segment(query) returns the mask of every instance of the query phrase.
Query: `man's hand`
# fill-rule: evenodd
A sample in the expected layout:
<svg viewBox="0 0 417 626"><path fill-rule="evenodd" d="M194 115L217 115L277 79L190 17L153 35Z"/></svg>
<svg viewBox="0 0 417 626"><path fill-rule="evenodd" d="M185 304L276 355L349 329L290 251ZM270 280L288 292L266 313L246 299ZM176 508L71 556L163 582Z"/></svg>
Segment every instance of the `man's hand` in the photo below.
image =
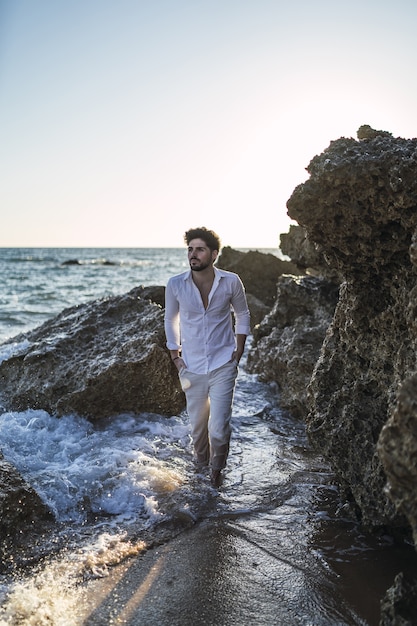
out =
<svg viewBox="0 0 417 626"><path fill-rule="evenodd" d="M178 371L185 367L185 363L183 359L179 356L173 360L174 363L177 368Z"/></svg>

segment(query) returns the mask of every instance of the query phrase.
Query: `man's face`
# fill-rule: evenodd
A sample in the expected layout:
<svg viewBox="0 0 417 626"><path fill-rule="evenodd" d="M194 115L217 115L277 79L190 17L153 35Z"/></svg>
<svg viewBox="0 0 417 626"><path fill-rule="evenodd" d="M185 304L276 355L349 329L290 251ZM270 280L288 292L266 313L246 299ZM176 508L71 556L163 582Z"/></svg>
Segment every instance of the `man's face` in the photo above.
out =
<svg viewBox="0 0 417 626"><path fill-rule="evenodd" d="M218 252L216 250L212 251L208 248L207 244L201 239L197 238L190 241L188 245L188 260L192 271L201 271L211 266L217 257Z"/></svg>

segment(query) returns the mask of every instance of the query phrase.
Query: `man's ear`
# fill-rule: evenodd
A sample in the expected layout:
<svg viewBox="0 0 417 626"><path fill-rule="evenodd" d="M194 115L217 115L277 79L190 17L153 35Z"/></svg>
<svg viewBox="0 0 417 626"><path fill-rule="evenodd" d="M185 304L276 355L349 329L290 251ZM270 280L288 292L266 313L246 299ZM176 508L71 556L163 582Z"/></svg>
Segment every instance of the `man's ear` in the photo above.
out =
<svg viewBox="0 0 417 626"><path fill-rule="evenodd" d="M218 256L218 250L213 250L212 253L212 259L213 263L215 262Z"/></svg>

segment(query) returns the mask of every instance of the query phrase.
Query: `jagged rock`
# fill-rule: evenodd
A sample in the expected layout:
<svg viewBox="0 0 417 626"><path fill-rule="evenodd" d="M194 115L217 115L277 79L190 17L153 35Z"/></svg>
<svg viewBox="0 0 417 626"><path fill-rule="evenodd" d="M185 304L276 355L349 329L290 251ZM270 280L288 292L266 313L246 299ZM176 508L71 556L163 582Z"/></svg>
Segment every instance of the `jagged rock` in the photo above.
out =
<svg viewBox="0 0 417 626"><path fill-rule="evenodd" d="M414 280L410 280L409 298L404 298L404 313L406 317L407 331L403 337L403 345L399 348L399 352L405 352L407 361L410 365L409 377L402 382L400 381L394 409L382 430L378 443L378 453L388 479L388 494L401 512L405 514L411 525L413 533L415 545L417 545L417 435L417 374L413 368L417 339L417 287L415 283L415 274L411 274ZM410 257L413 267L417 270L417 231L413 235L410 251Z"/></svg>
<svg viewBox="0 0 417 626"><path fill-rule="evenodd" d="M386 131L373 129L370 125L363 125L358 128L357 134L357 138L360 140L374 139L375 137L382 136L392 137L392 133Z"/></svg>
<svg viewBox="0 0 417 626"><path fill-rule="evenodd" d="M417 583L406 579L402 572L396 576L393 586L387 592L381 602L381 618L378 626L414 626L417 622Z"/></svg>
<svg viewBox="0 0 417 626"><path fill-rule="evenodd" d="M289 215L305 228L309 239L319 246L329 264L344 276L345 282L341 290L333 321L326 336L309 388L311 407L307 420L308 433L314 445L330 462L341 482L348 487L361 513L363 521L370 526L404 524L405 520L385 492L386 475L394 475L396 460L385 457L383 469L377 447L381 430L395 410L398 392L403 382L416 372L417 337L415 327L410 325L408 307L415 297L416 274L410 259L410 246L417 224L417 139L402 139L378 132L375 137L364 141L342 138L331 143L324 153L313 158L308 168L310 179L295 189L287 204ZM417 503L415 499L406 512L410 520L416 518ZM407 434L398 420L396 437L400 440ZM415 428L411 437L417 437Z"/></svg>
<svg viewBox="0 0 417 626"><path fill-rule="evenodd" d="M305 417L307 412L307 401L306 390L315 364L318 358L326 331L331 321L338 296L338 286L316 277L298 277L285 276L278 279L277 297L273 309L254 330L254 339L252 349L248 356L247 368L250 372L259 374L260 379L266 382L277 382L280 393L280 405L288 410L296 417Z"/></svg>
<svg viewBox="0 0 417 626"><path fill-rule="evenodd" d="M4 459L0 452L0 537L3 541L6 536L14 534L23 528L42 521L47 521L53 519L52 513L35 492L22 478L14 467Z"/></svg>
<svg viewBox="0 0 417 626"><path fill-rule="evenodd" d="M300 274L305 274L319 276L325 279L338 284L343 280L342 276L335 270L328 265L322 251L309 240L306 230L300 226L291 225L288 232L280 235L280 248L283 253L291 259L292 263L296 264Z"/></svg>
<svg viewBox="0 0 417 626"><path fill-rule="evenodd" d="M280 234L280 248L283 253L290 258L293 263L305 274L307 273L309 268L313 268L322 267L323 263L322 256L313 243L309 240L305 229L297 225L290 225L289 232Z"/></svg>
<svg viewBox="0 0 417 626"><path fill-rule="evenodd" d="M176 370L165 347L162 307L150 299L163 300L164 287L138 287L124 295L91 302L67 309L38 328L11 340L17 344L14 355L0 363L0 390L4 407L8 410L42 409L57 415L73 413L93 419L129 412L155 412L168 415L178 414L184 407L184 395L180 388Z"/></svg>
<svg viewBox="0 0 417 626"><path fill-rule="evenodd" d="M327 262L349 279L356 278L362 282L368 281L385 268L410 268L409 248L417 220L417 186L416 182L417 140L378 136L365 142L343 138L332 142L327 150L312 159L307 169L311 178L296 188L287 204L288 214L306 229L308 237L325 254Z"/></svg>
<svg viewBox="0 0 417 626"><path fill-rule="evenodd" d="M250 312L250 317L251 327L252 331L263 319L270 311L272 309L250 293L246 293L247 298L248 308Z"/></svg>
<svg viewBox="0 0 417 626"><path fill-rule="evenodd" d="M397 403L391 416L383 428L378 443L378 452L388 479L388 492L392 501L396 503L398 509L406 515L411 524L416 545L417 545L417 495L416 491L417 479L417 437L416 426L417 404L417 375L413 375L400 386Z"/></svg>
<svg viewBox="0 0 417 626"><path fill-rule="evenodd" d="M295 264L288 261L282 260L270 253L264 253L257 251L250 251L246 252L238 251L226 246L222 250L221 254L217 262L218 267L238 274L245 286L246 292L254 296L270 308L273 306L276 295L276 288L278 277L284 274L293 274L298 275L301 273Z"/></svg>

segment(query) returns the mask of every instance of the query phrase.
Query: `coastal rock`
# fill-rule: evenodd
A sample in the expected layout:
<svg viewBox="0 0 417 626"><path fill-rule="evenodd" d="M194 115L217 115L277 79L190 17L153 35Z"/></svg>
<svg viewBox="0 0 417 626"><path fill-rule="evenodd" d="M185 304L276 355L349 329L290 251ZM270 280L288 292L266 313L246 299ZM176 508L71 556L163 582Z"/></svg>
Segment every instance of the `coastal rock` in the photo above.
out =
<svg viewBox="0 0 417 626"><path fill-rule="evenodd" d="M417 287L416 283L417 255L417 234L415 231L410 248L410 258L414 269L413 280L414 286L410 284L409 298L404 300L404 312L407 325L407 333L404 333L404 343L399 350L404 352L410 365L409 375L404 381L400 382L396 398L395 406L381 432L378 442L378 453L388 479L387 490L390 497L400 511L405 514L411 525L415 544L417 545L417 446L417 429L416 425L417 407L417 378L416 367L413 362L417 345Z"/></svg>
<svg viewBox="0 0 417 626"><path fill-rule="evenodd" d="M276 284L275 301L272 309L267 315L259 316L253 326L253 341L247 364L248 371L255 373L265 382L276 383L279 393L280 406L299 418L305 418L308 411L307 386L320 353L326 331L332 319L338 296L338 286L341 279L340 275L328 266L322 254L308 238L305 229L300 226L291 225L288 233L280 235L281 251L292 260L281 266L282 271L278 279L274 278Z"/></svg>
<svg viewBox="0 0 417 626"><path fill-rule="evenodd" d="M343 279L339 272L328 265L324 255L309 239L306 230L300 226L291 225L288 232L280 235L280 248L283 253L291 259L292 263L296 265L300 274L305 274L319 276L337 284L341 283Z"/></svg>
<svg viewBox="0 0 417 626"><path fill-rule="evenodd" d="M305 229L297 225L291 225L288 232L280 234L280 248L283 253L291 259L291 260L303 274L307 274L310 269L319 267L321 271L325 263L322 255L308 238Z"/></svg>
<svg viewBox="0 0 417 626"><path fill-rule="evenodd" d="M311 178L295 189L287 204L289 216L300 224L331 266L345 277L334 317L327 334L309 386L309 410L307 428L311 442L330 462L334 471L351 496L364 523L370 527L414 525L417 518L417 492L415 488L415 453L417 432L415 426L416 386L413 377L417 371L417 337L415 320L416 272L410 257L410 249L417 227L417 139L394 138L387 132L359 140L344 137L334 142L320 155L314 157L308 167ZM389 427L377 445L382 430L389 420ZM395 455L389 441L395 435ZM394 501L386 494L387 476L389 490ZM402 464L399 469L396 464L402 455Z"/></svg>
<svg viewBox="0 0 417 626"><path fill-rule="evenodd" d="M164 298L164 287L138 287L123 295L96 301L67 309L35 330L19 336L8 342L16 344L11 355L0 363L0 391L4 408L8 410L44 409L52 414L60 415L74 413L93 420L126 412L154 412L166 415L178 414L185 406L184 395L180 387L176 370L165 347L162 303Z"/></svg>
<svg viewBox="0 0 417 626"><path fill-rule="evenodd" d="M417 585L415 581L408 580L404 577L403 573L399 573L396 577L393 585L387 592L381 602L381 613L380 626L412 626L417 623Z"/></svg>
<svg viewBox="0 0 417 626"><path fill-rule="evenodd" d="M280 406L288 410L296 417L307 417L307 386L318 358L325 334L332 318L338 297L338 286L320 278L311 276L296 277L283 275L278 281L276 301L271 311L253 331L253 346L248 356L247 368L250 372L258 374L262 381L277 383L280 395Z"/></svg>
<svg viewBox="0 0 417 626"><path fill-rule="evenodd" d="M256 326L261 323L265 316L270 312L271 308L250 293L246 294L248 306L250 313L251 330L252 328L252 332Z"/></svg>
<svg viewBox="0 0 417 626"><path fill-rule="evenodd" d="M27 527L39 522L52 520L52 514L48 508L41 500L34 490L25 482L14 467L4 459L0 452L0 536L2 541Z"/></svg>
<svg viewBox="0 0 417 626"><path fill-rule="evenodd" d="M217 262L217 267L237 273L240 277L245 287L247 293L252 295L258 300L262 302L270 309L274 305L276 294L276 289L278 277L284 274L293 274L297 275L301 273L298 267L292 262L280 259L271 253L263 253L255 250L246 252L238 251L226 246L222 250L221 254Z"/></svg>
<svg viewBox="0 0 417 626"><path fill-rule="evenodd" d="M365 124L365 125L360 126L357 132L357 138L360 140L373 139L379 136L392 137L392 133L382 130L377 130L373 129L370 125Z"/></svg>

